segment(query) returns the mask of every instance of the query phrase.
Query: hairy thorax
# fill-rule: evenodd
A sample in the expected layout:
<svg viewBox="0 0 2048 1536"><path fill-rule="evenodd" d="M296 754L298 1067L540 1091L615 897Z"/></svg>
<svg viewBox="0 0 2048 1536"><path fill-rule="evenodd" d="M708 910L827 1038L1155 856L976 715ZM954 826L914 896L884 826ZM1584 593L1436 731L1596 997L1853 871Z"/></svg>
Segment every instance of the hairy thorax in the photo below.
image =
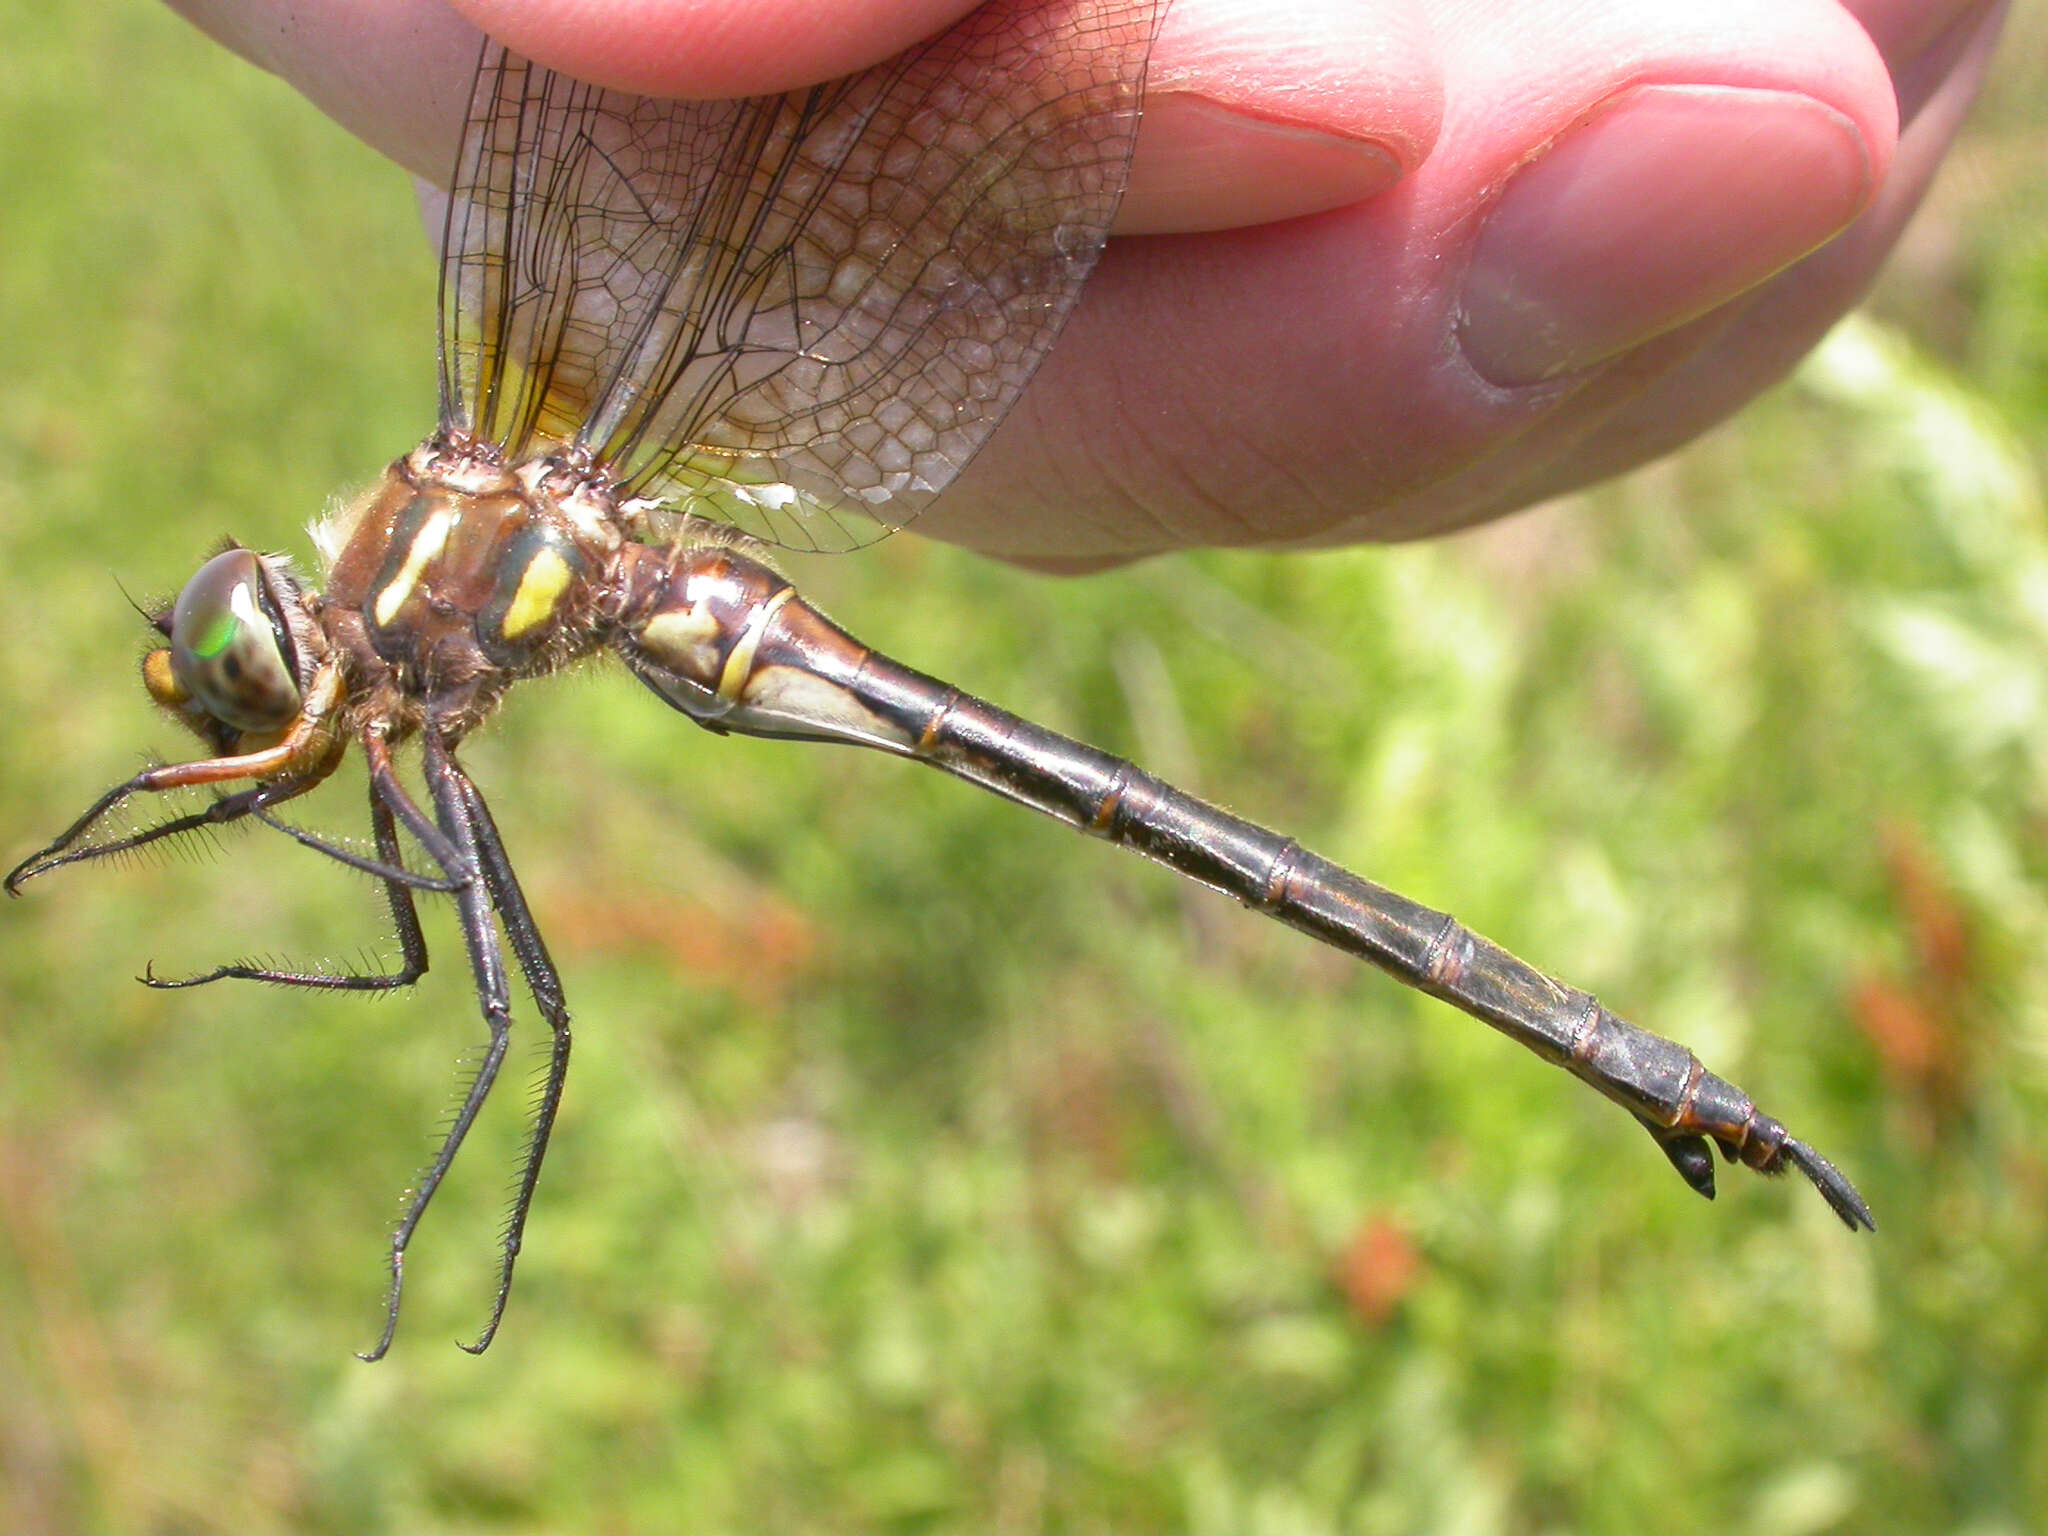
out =
<svg viewBox="0 0 2048 1536"><path fill-rule="evenodd" d="M324 595L317 599L317 621L346 670L352 710L406 735L429 724L453 741L481 722L512 682L552 671L602 644L597 604L612 561L628 537L618 506L594 477L556 458L533 458L512 466L434 439L392 465L376 485L314 532L331 565Z"/></svg>

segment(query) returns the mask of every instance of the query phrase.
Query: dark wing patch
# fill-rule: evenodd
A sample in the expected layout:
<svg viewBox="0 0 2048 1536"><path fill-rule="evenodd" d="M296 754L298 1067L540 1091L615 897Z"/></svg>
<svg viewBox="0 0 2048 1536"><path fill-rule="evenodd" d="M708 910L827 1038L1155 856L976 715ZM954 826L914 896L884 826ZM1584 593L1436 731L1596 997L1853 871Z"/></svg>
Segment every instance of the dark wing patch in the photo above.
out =
<svg viewBox="0 0 2048 1536"><path fill-rule="evenodd" d="M946 33L860 75L802 92L737 101L685 102L631 96L570 81L492 45L481 62L447 218L441 296L442 426L520 457L550 444L576 444L610 466L626 494L653 497L788 548L850 549L910 520L955 476L1011 406L1054 339L1097 258L1126 179L1149 48L1166 0L992 0Z"/></svg>

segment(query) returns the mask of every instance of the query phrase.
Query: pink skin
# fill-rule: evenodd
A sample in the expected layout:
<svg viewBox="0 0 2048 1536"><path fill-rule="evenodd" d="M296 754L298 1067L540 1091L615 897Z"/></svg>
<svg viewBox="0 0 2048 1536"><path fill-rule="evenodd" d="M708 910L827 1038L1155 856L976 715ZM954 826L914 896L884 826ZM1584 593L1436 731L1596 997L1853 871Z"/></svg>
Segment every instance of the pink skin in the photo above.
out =
<svg viewBox="0 0 2048 1536"><path fill-rule="evenodd" d="M1778 379L1859 296L1927 187L1993 51L2001 0L1330 0L1175 0L1156 50L1131 195L1113 244L1073 323L1009 420L918 529L1041 569L1077 571L1198 545L1309 546L1416 537L1481 522L1619 473L1688 441ZM612 85L671 94L723 95L790 87L873 63L968 8L970 0L172 0L182 10L419 175L445 177L481 23L546 64Z"/></svg>

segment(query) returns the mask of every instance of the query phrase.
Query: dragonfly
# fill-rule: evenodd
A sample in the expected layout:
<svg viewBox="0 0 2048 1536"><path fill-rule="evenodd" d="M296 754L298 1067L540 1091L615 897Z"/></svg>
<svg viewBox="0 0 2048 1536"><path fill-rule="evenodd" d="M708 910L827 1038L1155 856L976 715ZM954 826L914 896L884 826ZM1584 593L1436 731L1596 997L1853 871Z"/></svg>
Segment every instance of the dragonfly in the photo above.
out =
<svg viewBox="0 0 2048 1536"><path fill-rule="evenodd" d="M1454 921L1108 754L1030 722L867 647L809 603L771 562L772 549L851 550L904 525L945 488L1003 417L1057 337L1103 247L1129 171L1148 58L1167 0L991 0L941 35L858 75L805 90L737 101L673 102L589 86L487 42L480 57L441 232L438 424L364 495L314 528L325 579L316 585L286 557L228 543L150 620L157 642L141 666L150 699L199 738L203 757L153 766L111 788L4 881L10 894L49 872L232 823L255 821L381 882L399 956L388 971L232 963L146 984L176 990L238 979L345 993L409 988L429 967L417 901L452 899L488 1040L389 1240L382 1333L363 1359L385 1356L397 1331L409 1244L497 1080L512 1030L514 969L552 1037L503 1237L479 1353L498 1333L568 1073L572 1035L564 987L486 802L458 755L515 684L609 652L664 702L711 732L860 746L924 763L1177 871L1487 1023L1623 1106L1699 1195L1715 1194L1714 1152L1766 1175L1799 1169L1851 1230L1875 1228L1869 1207L1839 1170L1681 1045L1640 1028ZM326 781L353 745L367 764L370 845L338 843L283 819L279 810ZM205 804L137 824L133 807L178 790L199 790ZM399 752L417 744L419 798L400 773Z"/></svg>

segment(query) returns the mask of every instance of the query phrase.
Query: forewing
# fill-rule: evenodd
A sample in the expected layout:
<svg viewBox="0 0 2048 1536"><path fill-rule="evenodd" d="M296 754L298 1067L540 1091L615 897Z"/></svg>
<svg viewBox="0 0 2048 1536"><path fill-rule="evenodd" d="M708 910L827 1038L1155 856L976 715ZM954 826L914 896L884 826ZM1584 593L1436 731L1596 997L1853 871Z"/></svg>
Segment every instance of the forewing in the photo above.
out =
<svg viewBox="0 0 2048 1536"><path fill-rule="evenodd" d="M956 475L1009 408L1055 337L1096 260L1126 179L1149 47L1166 0L991 0L945 34L863 74L802 92L737 101L686 102L631 96L570 81L492 45L482 59L445 229L441 314L443 426L521 456L547 444L575 443L608 464L628 494L654 497L789 548L851 548L909 520Z"/></svg>

